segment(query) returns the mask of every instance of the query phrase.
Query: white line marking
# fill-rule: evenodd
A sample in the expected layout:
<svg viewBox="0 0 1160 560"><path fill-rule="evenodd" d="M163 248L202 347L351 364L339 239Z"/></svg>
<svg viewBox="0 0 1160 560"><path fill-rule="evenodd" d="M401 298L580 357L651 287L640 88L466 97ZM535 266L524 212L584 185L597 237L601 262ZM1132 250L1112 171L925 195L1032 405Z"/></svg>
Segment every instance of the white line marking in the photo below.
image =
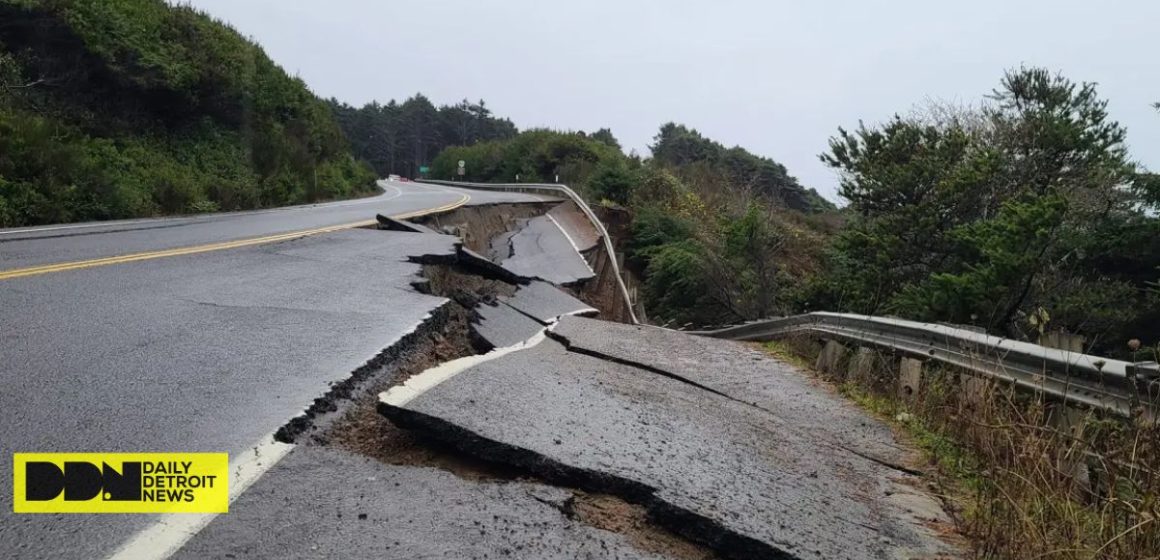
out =
<svg viewBox="0 0 1160 560"><path fill-rule="evenodd" d="M594 270L584 257L578 246L573 239L549 212L543 215L545 215L565 237L571 245L576 253L580 256L581 260L590 272L594 275L596 274Z"/></svg>
<svg viewBox="0 0 1160 560"><path fill-rule="evenodd" d="M219 514L170 514L159 516L153 524L134 535L109 556L105 560L165 560L174 554ZM271 433L240 455L236 455L229 465L231 475L228 500L231 504L248 488L297 446L278 442ZM385 347L391 348L433 316L428 312L424 317Z"/></svg>
<svg viewBox="0 0 1160 560"><path fill-rule="evenodd" d="M580 253L580 249L574 240L555 218L549 213L544 214L556 227L565 237L577 253Z"/></svg>
<svg viewBox="0 0 1160 560"><path fill-rule="evenodd" d="M511 346L495 349L483 355L469 356L447 362L426 370L410 378L402 384L390 388L379 395L380 401L391 406L400 407L433 388L473 366L496 359L514 352L534 347L546 338L545 329L541 329L537 334L526 340Z"/></svg>
<svg viewBox="0 0 1160 560"><path fill-rule="evenodd" d="M169 514L160 516L154 524L138 533L119 547L115 552L108 556L108 560L163 560L174 554L187 542L214 519L218 514L209 513L205 514ZM251 449L235 457L230 463L229 500L231 504L260 477L290 452L296 446L275 441L271 433Z"/></svg>

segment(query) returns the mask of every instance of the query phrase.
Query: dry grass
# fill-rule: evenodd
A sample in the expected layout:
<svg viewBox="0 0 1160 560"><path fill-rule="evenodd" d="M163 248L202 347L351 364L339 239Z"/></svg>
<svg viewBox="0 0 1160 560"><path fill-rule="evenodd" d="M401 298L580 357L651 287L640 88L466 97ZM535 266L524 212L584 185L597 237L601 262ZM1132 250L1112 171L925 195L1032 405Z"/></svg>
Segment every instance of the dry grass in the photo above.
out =
<svg viewBox="0 0 1160 560"><path fill-rule="evenodd" d="M1094 413L1069 408L1002 387L974 381L967 374L926 364L921 391L906 399L896 390L898 360L877 354L872 368L836 379L845 394L868 409L887 418L904 430L927 455L962 531L973 541L973 554L979 558L1056 559L1135 559L1160 558L1160 429L1155 422L1100 417ZM779 344L770 349L779 355L803 346L799 344Z"/></svg>

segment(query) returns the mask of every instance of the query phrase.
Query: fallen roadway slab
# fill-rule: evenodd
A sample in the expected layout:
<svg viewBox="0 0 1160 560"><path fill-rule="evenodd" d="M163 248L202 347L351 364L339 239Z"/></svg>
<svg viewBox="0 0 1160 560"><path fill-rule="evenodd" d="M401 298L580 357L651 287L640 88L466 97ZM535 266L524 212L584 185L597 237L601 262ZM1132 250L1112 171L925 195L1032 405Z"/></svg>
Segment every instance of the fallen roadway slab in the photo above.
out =
<svg viewBox="0 0 1160 560"><path fill-rule="evenodd" d="M817 441L837 445L904 470L909 453L895 444L890 427L882 422L867 422L866 414L855 404L819 388L818 382L799 368L775 359L742 343L692 336L673 330L650 326L618 324L578 317L564 317L548 334L566 345L569 350L644 368L698 385L732 399L750 404L771 413L795 432L816 434Z"/></svg>
<svg viewBox="0 0 1160 560"><path fill-rule="evenodd" d="M656 523L732 558L900 558L949 554L954 550L923 524L931 520L914 515L914 502L891 499L898 492L914 497L914 477L818 438L823 433L798 431L795 424L769 411L677 378L611 360L569 351L551 338L532 346L477 363L449 376L444 370L437 384L414 383L426 391L388 391L380 396L379 411L397 425L447 443L472 456L522 469L552 483L616 495L645 506ZM709 371L732 366L710 353L690 366ZM659 352L675 352L689 338L679 335ZM878 423L865 415L861 422ZM643 342L625 337L626 344Z"/></svg>
<svg viewBox="0 0 1160 560"><path fill-rule="evenodd" d="M234 503L229 514L218 517L183 546L173 559L240 558L375 558L408 560L416 558L529 558L546 559L607 558L659 560L669 555L642 550L625 535L600 529L570 517L566 511L577 499L572 491L535 482L456 474L430 466L390 465L339 449L306 446L296 448Z"/></svg>
<svg viewBox="0 0 1160 560"><path fill-rule="evenodd" d="M500 239L508 244L507 256L500 261L501 265L519 275L530 278L537 278L562 286L572 285L595 277L595 273L581 254L576 244L552 217L546 215L528 219L516 232L502 235ZM493 242L492 252L502 257L505 252Z"/></svg>
<svg viewBox="0 0 1160 560"><path fill-rule="evenodd" d="M513 308L545 325L555 322L560 316L583 315L587 314L594 315L599 311L556 287L542 281L533 281L527 285L519 287L514 295L509 297L505 296L498 298L500 302Z"/></svg>
<svg viewBox="0 0 1160 560"><path fill-rule="evenodd" d="M504 303L498 303L494 305L484 303L474 308L480 320L471 326L473 331L493 348L510 346L528 339L543 330L544 325L527 315Z"/></svg>
<svg viewBox="0 0 1160 560"><path fill-rule="evenodd" d="M600 240L600 234L594 225L582 211L577 207L575 203L570 201L553 207L547 214L550 218L568 237L577 250L582 253L596 247Z"/></svg>

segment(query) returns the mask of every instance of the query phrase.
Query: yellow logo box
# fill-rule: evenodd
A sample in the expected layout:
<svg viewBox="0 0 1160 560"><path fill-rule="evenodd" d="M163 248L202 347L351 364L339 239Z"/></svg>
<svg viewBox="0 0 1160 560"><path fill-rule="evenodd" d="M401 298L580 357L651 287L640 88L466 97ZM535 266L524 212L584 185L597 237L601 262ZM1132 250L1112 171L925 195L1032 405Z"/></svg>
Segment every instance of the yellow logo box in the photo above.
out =
<svg viewBox="0 0 1160 560"><path fill-rule="evenodd" d="M227 453L14 453L14 494L13 512L18 513L227 513L229 503L229 462Z"/></svg>

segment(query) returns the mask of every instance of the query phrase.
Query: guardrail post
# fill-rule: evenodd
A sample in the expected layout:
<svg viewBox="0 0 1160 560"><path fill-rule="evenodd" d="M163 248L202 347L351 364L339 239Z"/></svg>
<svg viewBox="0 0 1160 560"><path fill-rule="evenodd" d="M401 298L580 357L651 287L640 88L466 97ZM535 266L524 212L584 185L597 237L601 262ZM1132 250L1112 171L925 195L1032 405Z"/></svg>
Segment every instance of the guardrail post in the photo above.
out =
<svg viewBox="0 0 1160 560"><path fill-rule="evenodd" d="M870 385L874 385L873 380L874 371L876 366L877 357L876 353L873 349L865 347L859 347L850 361L847 373L848 378Z"/></svg>
<svg viewBox="0 0 1160 560"><path fill-rule="evenodd" d="M913 400L921 389L923 378L923 367L924 361L907 357L901 357L899 368L898 391L899 397L904 400Z"/></svg>
<svg viewBox="0 0 1160 560"><path fill-rule="evenodd" d="M1070 439L1083 440L1089 411L1062 403L1053 403L1050 409L1049 424L1068 441L1062 443L1062 447L1066 448L1072 445ZM1093 472L1087 461L1087 457L1082 453L1070 454L1059 457L1057 467L1059 471L1068 475L1073 478L1076 484L1074 497L1078 500L1085 501L1090 499L1092 495L1092 476Z"/></svg>
<svg viewBox="0 0 1160 560"><path fill-rule="evenodd" d="M846 347L834 340L827 340L816 361L815 368L818 372L825 374L838 374L841 361L843 360L848 351Z"/></svg>
<svg viewBox="0 0 1160 560"><path fill-rule="evenodd" d="M959 375L960 385L962 389L962 396L966 404L972 407L979 407L985 405L990 391L991 385L990 381L964 372Z"/></svg>

